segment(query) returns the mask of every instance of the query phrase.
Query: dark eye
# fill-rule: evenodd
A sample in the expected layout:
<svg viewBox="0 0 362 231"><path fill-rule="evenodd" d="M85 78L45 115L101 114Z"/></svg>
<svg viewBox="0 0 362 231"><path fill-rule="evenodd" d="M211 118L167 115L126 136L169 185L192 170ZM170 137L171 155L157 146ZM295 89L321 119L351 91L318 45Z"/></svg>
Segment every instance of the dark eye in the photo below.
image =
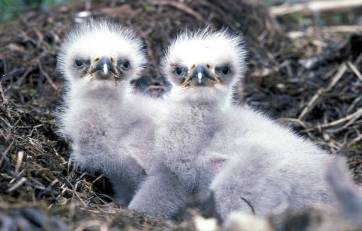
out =
<svg viewBox="0 0 362 231"><path fill-rule="evenodd" d="M182 66L177 66L175 67L173 72L178 76L184 76L186 74L187 70L187 68Z"/></svg>
<svg viewBox="0 0 362 231"><path fill-rule="evenodd" d="M123 67L127 69L131 66L130 65L129 61L125 61L123 64Z"/></svg>
<svg viewBox="0 0 362 231"><path fill-rule="evenodd" d="M230 70L228 66L224 66L222 69L222 73L225 75L229 73Z"/></svg>
<svg viewBox="0 0 362 231"><path fill-rule="evenodd" d="M219 66L215 68L216 73L224 75L226 75L230 74L231 70L230 65L222 65L224 66Z"/></svg>
<svg viewBox="0 0 362 231"><path fill-rule="evenodd" d="M89 65L90 61L86 59L76 58L74 62L75 66L77 67L81 67L85 65Z"/></svg>
<svg viewBox="0 0 362 231"><path fill-rule="evenodd" d="M120 67L124 70L128 70L129 69L131 65L129 60L125 59L119 59L117 63L119 67Z"/></svg>

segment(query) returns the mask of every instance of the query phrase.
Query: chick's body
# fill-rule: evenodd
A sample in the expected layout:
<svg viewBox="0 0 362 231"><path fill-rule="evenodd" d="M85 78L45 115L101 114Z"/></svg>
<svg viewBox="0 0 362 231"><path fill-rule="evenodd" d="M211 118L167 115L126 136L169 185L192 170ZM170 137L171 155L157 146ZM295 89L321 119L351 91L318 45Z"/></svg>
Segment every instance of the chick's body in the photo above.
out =
<svg viewBox="0 0 362 231"><path fill-rule="evenodd" d="M215 135L223 127L223 109L228 102L232 86L244 71L244 51L240 49L241 41L238 37L234 37L222 31L213 33L206 31L202 31L194 33L180 35L171 45L163 63L165 75L173 85L170 95L166 97L167 107L159 120L159 125L155 132L155 145L150 153L152 166L145 182L135 196L129 207L135 210L149 215L169 218L175 215L181 209L194 200L195 194L202 194L203 191L207 190L213 176L216 172L214 168L210 168L210 159L206 150ZM217 52L208 54L216 49L231 51L221 54Z"/></svg>
<svg viewBox="0 0 362 231"><path fill-rule="evenodd" d="M127 205L145 174L143 169L130 153L142 152L147 145L147 140L152 134L152 122L137 107L130 99L131 91L130 80L137 77L144 60L144 56L141 50L139 40L128 30L118 25L103 21L92 21L76 28L69 34L62 47L59 59L59 67L66 79L66 93L64 99L64 104L58 116L61 123L61 132L72 141L71 161L77 166L89 171L99 171L109 178L113 185L116 201L122 205Z"/></svg>

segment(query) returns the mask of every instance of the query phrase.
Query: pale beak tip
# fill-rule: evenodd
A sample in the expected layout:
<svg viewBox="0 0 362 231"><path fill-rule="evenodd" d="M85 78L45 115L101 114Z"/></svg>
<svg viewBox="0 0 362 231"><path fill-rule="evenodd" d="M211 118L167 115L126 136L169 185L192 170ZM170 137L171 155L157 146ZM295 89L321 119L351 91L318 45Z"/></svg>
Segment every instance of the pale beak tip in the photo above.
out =
<svg viewBox="0 0 362 231"><path fill-rule="evenodd" d="M104 63L103 68L104 75L107 75L108 73L108 66L109 65L105 64Z"/></svg>
<svg viewBox="0 0 362 231"><path fill-rule="evenodd" d="M198 83L201 84L202 78L203 77L202 73L199 72L197 76L198 78Z"/></svg>

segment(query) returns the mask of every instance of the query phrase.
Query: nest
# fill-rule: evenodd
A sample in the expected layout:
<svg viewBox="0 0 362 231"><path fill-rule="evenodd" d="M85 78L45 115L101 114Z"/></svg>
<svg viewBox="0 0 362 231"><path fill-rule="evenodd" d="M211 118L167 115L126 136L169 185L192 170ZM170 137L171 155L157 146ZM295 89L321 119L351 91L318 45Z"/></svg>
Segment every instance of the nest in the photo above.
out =
<svg viewBox="0 0 362 231"><path fill-rule="evenodd" d="M359 70L362 60L362 36L358 34L343 38L339 42L321 39L323 47L310 38L292 41L279 31L268 13L267 9L254 1L214 0L199 0L171 1L167 0L127 1L96 2L91 5L74 4L69 6L58 6L47 11L35 10L20 15L18 19L0 26L0 129L1 174L0 179L0 221L23 219L26 227L42 229L53 221L63 230L63 221L71 227L109 227L156 230L173 229L190 230L192 225L183 223L175 227L158 220L143 217L117 207L108 196L111 192L109 183L100 175L91 176L73 169L68 162L70 148L67 142L56 134L57 127L53 114L56 107L60 104L63 91L63 79L56 70L56 57L62 38L76 20L83 20L81 11L91 12L92 17L107 17L132 27L145 41L150 60L150 64L140 79L134 82L135 88L147 93L159 95L168 90L168 85L157 67L164 50L175 35L184 28L193 29L207 25L217 29L226 27L235 32L244 34L249 53L249 70L235 97L241 103L247 103L292 126L298 133L311 139L334 153L346 153L356 181L362 183L362 95L362 77ZM54 221L52 217L62 217L61 221ZM35 208L28 212L28 207Z"/></svg>

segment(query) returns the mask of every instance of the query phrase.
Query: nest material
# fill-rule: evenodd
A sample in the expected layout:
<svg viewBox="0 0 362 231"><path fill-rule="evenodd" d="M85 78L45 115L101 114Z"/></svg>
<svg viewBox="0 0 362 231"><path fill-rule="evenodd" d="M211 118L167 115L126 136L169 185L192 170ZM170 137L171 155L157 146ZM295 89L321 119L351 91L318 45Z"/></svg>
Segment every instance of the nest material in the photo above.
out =
<svg viewBox="0 0 362 231"><path fill-rule="evenodd" d="M339 44L332 41L320 41L326 44L322 48L311 40L291 41L277 29L266 9L254 1L214 0L199 0L171 1L167 0L133 1L125 1L97 2L90 6L75 4L68 7L60 6L45 12L39 10L25 13L16 20L0 26L0 74L1 78L0 97L0 147L1 157L0 194L0 215L18 217L22 212L9 212L10 208L36 207L41 211L51 216L58 215L74 228L83 225L108 225L112 227L157 230L171 227L160 221L145 218L120 209L113 203L107 194L110 190L107 182L101 175L91 176L73 170L68 163L69 149L68 143L56 134L56 124L53 113L63 94L63 81L56 69L56 55L65 32L69 30L80 10L89 10L94 17L108 16L114 20L133 27L135 31L144 38L151 61L142 78L134 83L137 89L152 94L155 88L157 96L169 87L157 67L164 50L175 35L184 28L193 29L208 25L217 29L227 27L232 31L244 34L249 53L248 61L250 70L235 97L259 109L266 111L272 116L290 124L299 134L307 136L324 147L334 152L346 149L356 181L362 182L362 137L361 133L362 123L362 81L359 71L362 60L361 35L354 35ZM178 228L186 227L190 228L188 224L181 224Z"/></svg>

